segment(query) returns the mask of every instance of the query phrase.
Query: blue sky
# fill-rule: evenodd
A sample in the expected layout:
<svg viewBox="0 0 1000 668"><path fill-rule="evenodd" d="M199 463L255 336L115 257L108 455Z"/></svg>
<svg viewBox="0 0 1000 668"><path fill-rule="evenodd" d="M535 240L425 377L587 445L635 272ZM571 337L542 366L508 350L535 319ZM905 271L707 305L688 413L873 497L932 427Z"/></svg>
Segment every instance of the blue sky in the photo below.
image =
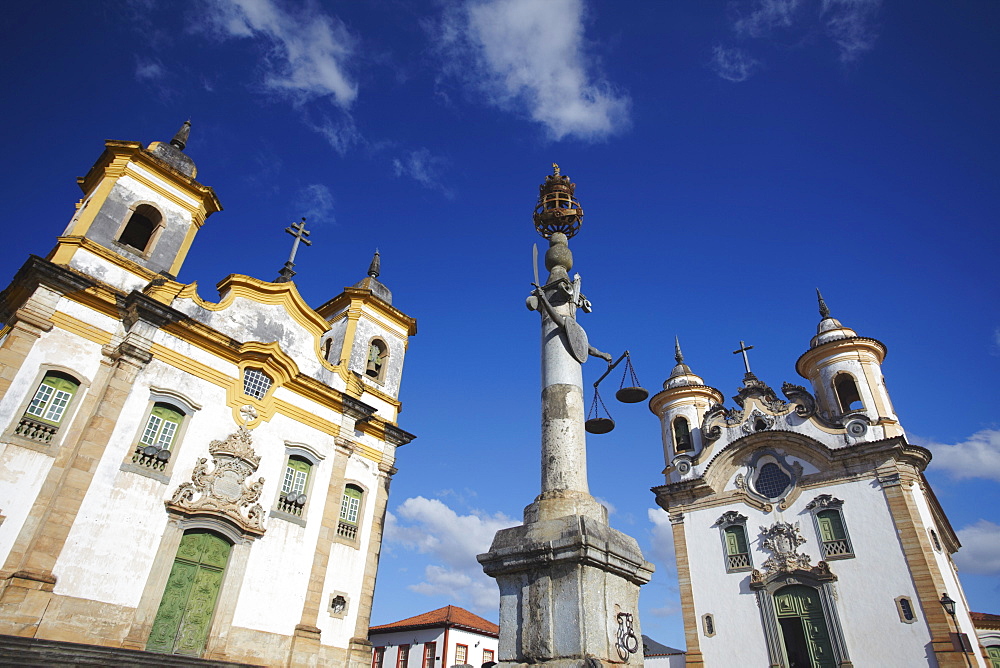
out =
<svg viewBox="0 0 1000 668"><path fill-rule="evenodd" d="M20 3L5 10L2 118L7 241L0 250L8 279L29 253L47 254L80 197L75 181L101 153L103 139L167 140L187 117L194 123L187 150L226 208L205 225L179 278L213 299L215 282L232 272L272 279L288 255L287 223L307 215L314 244L299 251L297 286L315 306L362 278L376 246L395 305L420 321L406 360L400 425L420 437L400 451L372 623L390 622L453 602L495 619L496 591L473 558L500 527L516 523L538 491L538 317L522 307L531 280L532 210L540 183L556 161L575 182L587 216L571 247L595 312L582 318L594 345L615 354L630 348L641 381L655 391L669 372L676 333L694 370L730 397L741 380L742 362L730 352L746 339L755 373L774 387L797 380L793 365L816 329L815 286L844 324L888 344L885 376L907 434L936 454L928 475L964 546L957 556L969 601L975 610L1000 613L1000 316L997 305L1000 134L997 130L1000 5L990 0L951 3L862 0L607 1L603 0L475 0L338 2L257 0ZM663 482L658 422L643 405L613 405L617 430L589 441L591 491L612 506L612 525L636 537L659 570L642 592L642 630L665 644L684 646L669 541L648 488ZM585 383L603 371L593 360L585 366Z"/></svg>

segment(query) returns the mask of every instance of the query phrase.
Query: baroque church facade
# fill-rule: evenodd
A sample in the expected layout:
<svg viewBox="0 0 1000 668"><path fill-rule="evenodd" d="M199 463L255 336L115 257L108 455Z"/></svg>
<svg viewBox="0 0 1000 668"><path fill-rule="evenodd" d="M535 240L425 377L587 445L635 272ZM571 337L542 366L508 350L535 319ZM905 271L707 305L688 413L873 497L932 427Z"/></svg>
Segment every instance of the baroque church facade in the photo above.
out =
<svg viewBox="0 0 1000 668"><path fill-rule="evenodd" d="M689 666L724 667L738 665L790 668L824 668L854 666L986 666L952 557L960 545L924 474L931 452L908 442L892 405L881 366L887 352L884 343L859 334L832 317L820 295L820 323L807 351L797 359L796 369L810 387L784 383L781 397L752 373L741 341L747 371L732 409L724 408L724 395L690 369L677 344L675 368L649 406L661 421L666 483L653 489L658 504L669 513L675 548Z"/></svg>
<svg viewBox="0 0 1000 668"><path fill-rule="evenodd" d="M218 283L218 302L175 280L202 224L222 207L212 189L196 181L196 166L185 152L189 123L169 142L110 141L88 174L78 180L84 197L47 258L31 256L0 297L3 325L0 342L0 635L270 665L370 665L372 648L366 639L395 450L414 437L397 426L403 360L417 322L393 306L391 292L379 280L378 255L365 278L315 309L305 304L286 270L276 282L233 273Z"/></svg>

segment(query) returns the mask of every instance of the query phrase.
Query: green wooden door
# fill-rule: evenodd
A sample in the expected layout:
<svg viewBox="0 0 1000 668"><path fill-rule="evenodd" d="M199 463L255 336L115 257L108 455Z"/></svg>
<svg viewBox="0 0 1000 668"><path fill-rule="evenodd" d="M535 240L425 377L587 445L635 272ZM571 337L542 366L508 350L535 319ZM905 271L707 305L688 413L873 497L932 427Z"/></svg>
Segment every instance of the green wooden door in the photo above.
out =
<svg viewBox="0 0 1000 668"><path fill-rule="evenodd" d="M991 662L991 668L1000 668L1000 646L986 646L987 655Z"/></svg>
<svg viewBox="0 0 1000 668"><path fill-rule="evenodd" d="M774 600L786 656L788 668L835 668L836 662L818 591L802 585L793 585L781 589L776 593Z"/></svg>
<svg viewBox="0 0 1000 668"><path fill-rule="evenodd" d="M149 651L199 656L204 650L212 617L231 547L227 541L212 532L198 530L186 533L182 538L146 647Z"/></svg>

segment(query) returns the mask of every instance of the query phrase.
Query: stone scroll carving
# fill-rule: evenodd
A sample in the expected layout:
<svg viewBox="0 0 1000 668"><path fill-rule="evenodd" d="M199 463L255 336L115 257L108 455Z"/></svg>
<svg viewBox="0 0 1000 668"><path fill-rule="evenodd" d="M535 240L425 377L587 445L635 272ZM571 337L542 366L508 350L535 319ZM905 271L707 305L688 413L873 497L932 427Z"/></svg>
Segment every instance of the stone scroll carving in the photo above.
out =
<svg viewBox="0 0 1000 668"><path fill-rule="evenodd" d="M247 481L257 470L261 458L253 451L251 434L243 425L223 440L213 440L208 448L213 461L209 466L207 458L200 458L192 473L192 480L181 484L166 505L168 510L185 515L212 515L229 520L245 533L259 536L264 533L263 519L264 513L259 501L264 486L264 477L248 485Z"/></svg>

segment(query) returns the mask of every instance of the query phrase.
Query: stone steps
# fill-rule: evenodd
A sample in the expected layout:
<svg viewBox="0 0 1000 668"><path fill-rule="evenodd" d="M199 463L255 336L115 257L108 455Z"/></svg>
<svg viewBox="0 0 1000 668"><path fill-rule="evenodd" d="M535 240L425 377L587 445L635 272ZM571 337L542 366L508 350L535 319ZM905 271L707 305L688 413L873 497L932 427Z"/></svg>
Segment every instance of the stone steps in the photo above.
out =
<svg viewBox="0 0 1000 668"><path fill-rule="evenodd" d="M205 660L200 658L148 652L121 648L107 647L6 635L0 635L0 665L28 668L55 666L65 667L74 666L110 666L119 667L142 666L159 666L163 667L186 666L205 668L233 668L250 665L220 661Z"/></svg>

